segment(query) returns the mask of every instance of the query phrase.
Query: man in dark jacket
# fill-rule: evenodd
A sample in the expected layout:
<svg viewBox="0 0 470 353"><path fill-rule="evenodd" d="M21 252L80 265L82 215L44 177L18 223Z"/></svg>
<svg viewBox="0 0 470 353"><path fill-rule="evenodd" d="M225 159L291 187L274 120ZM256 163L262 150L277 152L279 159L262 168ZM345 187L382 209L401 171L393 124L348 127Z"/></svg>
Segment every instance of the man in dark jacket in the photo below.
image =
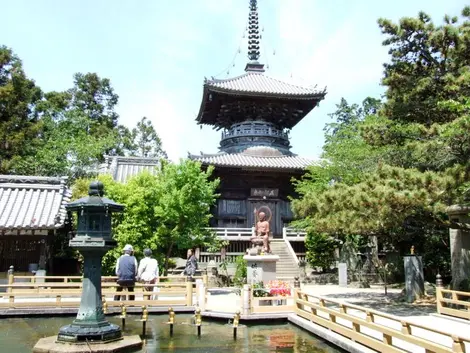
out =
<svg viewBox="0 0 470 353"><path fill-rule="evenodd" d="M119 285L116 290L117 292L121 292L125 286L129 292L134 292L134 288L135 284L138 266L136 258L133 255L133 247L127 243L123 249L124 254L117 259L116 268L116 274L118 277L117 284ZM115 295L114 300L118 301L124 296ZM129 300L135 300L135 296L129 296Z"/></svg>

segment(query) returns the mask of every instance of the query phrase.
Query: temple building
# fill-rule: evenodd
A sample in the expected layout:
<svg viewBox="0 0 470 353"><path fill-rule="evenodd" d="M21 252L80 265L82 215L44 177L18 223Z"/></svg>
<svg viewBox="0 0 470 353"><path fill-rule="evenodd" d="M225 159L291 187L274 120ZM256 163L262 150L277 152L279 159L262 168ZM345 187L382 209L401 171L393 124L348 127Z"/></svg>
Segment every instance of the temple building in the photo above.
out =
<svg viewBox="0 0 470 353"><path fill-rule="evenodd" d="M116 156L104 156L104 162L99 167L98 174L110 174L114 180L121 183L126 183L131 178L144 171L154 174L160 170L161 164L160 158L148 157L138 157Z"/></svg>
<svg viewBox="0 0 470 353"><path fill-rule="evenodd" d="M211 226L217 229L217 233L229 240L245 240L245 246L256 220L256 212L265 211L270 223L273 238L286 238L286 230L293 219L289 198L296 196L291 179L302 177L307 167L316 162L293 154L288 133L325 98L326 91L302 87L273 78L265 74L264 66L260 61L260 35L256 0L250 0L248 35L248 62L242 75L227 79L205 79L202 100L197 120L197 124L208 125L221 131L219 152L213 154L189 155L190 159L199 161L206 167L210 165L215 167L214 176L220 178L220 195ZM303 242L296 247L301 254L303 246ZM232 248L234 254L239 252Z"/></svg>
<svg viewBox="0 0 470 353"><path fill-rule="evenodd" d="M65 232L65 223L66 215L65 204L70 200L71 191L67 186L67 178L6 175L0 175L0 273L8 270L10 266L14 266L15 271L21 273L31 272L39 269L52 271L52 258L54 242L59 232Z"/></svg>

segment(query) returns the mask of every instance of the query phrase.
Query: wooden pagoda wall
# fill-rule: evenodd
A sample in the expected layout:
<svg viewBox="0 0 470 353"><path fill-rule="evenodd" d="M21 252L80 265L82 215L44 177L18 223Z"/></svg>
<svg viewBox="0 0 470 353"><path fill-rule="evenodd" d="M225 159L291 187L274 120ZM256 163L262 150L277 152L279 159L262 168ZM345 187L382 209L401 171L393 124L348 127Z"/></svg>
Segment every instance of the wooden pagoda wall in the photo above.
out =
<svg viewBox="0 0 470 353"><path fill-rule="evenodd" d="M220 178L221 182L219 189L221 195L213 212L214 216L211 226L223 228L245 228L253 226L255 222L254 210L262 210L266 212L269 217L269 210L272 214L270 224L272 234L276 237L282 236L282 228L294 218L290 207L289 196L296 197L295 192L291 181L292 177L299 178L303 173L296 171L265 171L259 170L255 171L230 168L216 168L214 176Z"/></svg>

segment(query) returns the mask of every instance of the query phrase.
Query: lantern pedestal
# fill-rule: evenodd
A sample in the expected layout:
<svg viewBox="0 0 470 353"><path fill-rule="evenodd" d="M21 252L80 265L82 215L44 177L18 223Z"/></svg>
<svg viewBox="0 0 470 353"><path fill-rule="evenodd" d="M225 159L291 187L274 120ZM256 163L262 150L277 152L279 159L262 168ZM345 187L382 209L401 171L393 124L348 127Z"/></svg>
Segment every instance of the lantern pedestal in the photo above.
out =
<svg viewBox="0 0 470 353"><path fill-rule="evenodd" d="M105 353L126 352L139 351L142 346L142 341L138 335L133 335L131 336L125 336L120 340L107 343L93 342L68 343L56 341L56 336L53 336L40 339L34 347L33 352L42 353L85 353L96 352Z"/></svg>
<svg viewBox="0 0 470 353"><path fill-rule="evenodd" d="M101 277L101 264L102 258L108 249L100 244L93 245L89 244L92 240L83 239L83 243L88 243L84 249L76 245L74 247L78 248L84 258L84 269L83 286L80 307L76 319L69 325L63 326L59 331L57 341L62 342L82 342L86 341L91 342L97 341L104 342L113 341L121 338L122 336L120 327L110 323L106 320L103 310L102 302ZM81 241L75 237L75 242Z"/></svg>
<svg viewBox="0 0 470 353"><path fill-rule="evenodd" d="M91 182L88 196L72 202L66 205L68 212L77 211L77 235L69 241L69 246L80 251L84 259L84 268L80 306L75 320L69 325L61 327L57 336L48 337L39 340L33 349L33 352L49 353L58 352L72 352L77 353L94 351L105 352L121 352L142 347L142 340L137 336L123 337L120 326L109 323L105 317L102 304L102 290L101 286L102 258L106 252L116 246L111 233L111 213L116 212L123 212L124 206L104 197L104 185L100 182Z"/></svg>

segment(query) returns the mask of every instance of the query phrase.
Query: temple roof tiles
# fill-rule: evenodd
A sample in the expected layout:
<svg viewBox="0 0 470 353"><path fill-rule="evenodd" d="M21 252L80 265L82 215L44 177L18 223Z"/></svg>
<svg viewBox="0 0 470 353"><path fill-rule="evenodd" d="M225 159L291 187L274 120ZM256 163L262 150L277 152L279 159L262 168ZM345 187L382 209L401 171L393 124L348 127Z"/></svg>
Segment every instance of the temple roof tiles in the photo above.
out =
<svg viewBox="0 0 470 353"><path fill-rule="evenodd" d="M71 193L70 189L66 185L67 178L40 177L9 175L0 175L0 229L53 229L61 227L64 223L66 216L65 204L70 201Z"/></svg>
<svg viewBox="0 0 470 353"><path fill-rule="evenodd" d="M326 89L322 90L318 90L314 88L303 87L299 86L266 76L261 72L249 71L237 77L226 79L214 79L205 81L205 86L211 90L223 93L232 93L241 95L245 94L263 96L267 97L272 96L283 96L287 98L292 98L309 99L317 97L322 99L326 93Z"/></svg>
<svg viewBox="0 0 470 353"><path fill-rule="evenodd" d="M189 158L200 162L204 164L222 167L231 167L272 169L299 170L306 169L308 166L315 165L317 161L293 155L285 155L265 152L271 148L264 147L260 147L260 153L253 153L253 148L250 149L241 153L230 154L226 153L208 154L195 155L189 154Z"/></svg>
<svg viewBox="0 0 470 353"><path fill-rule="evenodd" d="M145 170L153 174L157 173L160 167L160 158L144 157L135 157L113 156L105 156L105 162L100 167L99 174L111 174L114 180L123 183L127 182L129 179Z"/></svg>

